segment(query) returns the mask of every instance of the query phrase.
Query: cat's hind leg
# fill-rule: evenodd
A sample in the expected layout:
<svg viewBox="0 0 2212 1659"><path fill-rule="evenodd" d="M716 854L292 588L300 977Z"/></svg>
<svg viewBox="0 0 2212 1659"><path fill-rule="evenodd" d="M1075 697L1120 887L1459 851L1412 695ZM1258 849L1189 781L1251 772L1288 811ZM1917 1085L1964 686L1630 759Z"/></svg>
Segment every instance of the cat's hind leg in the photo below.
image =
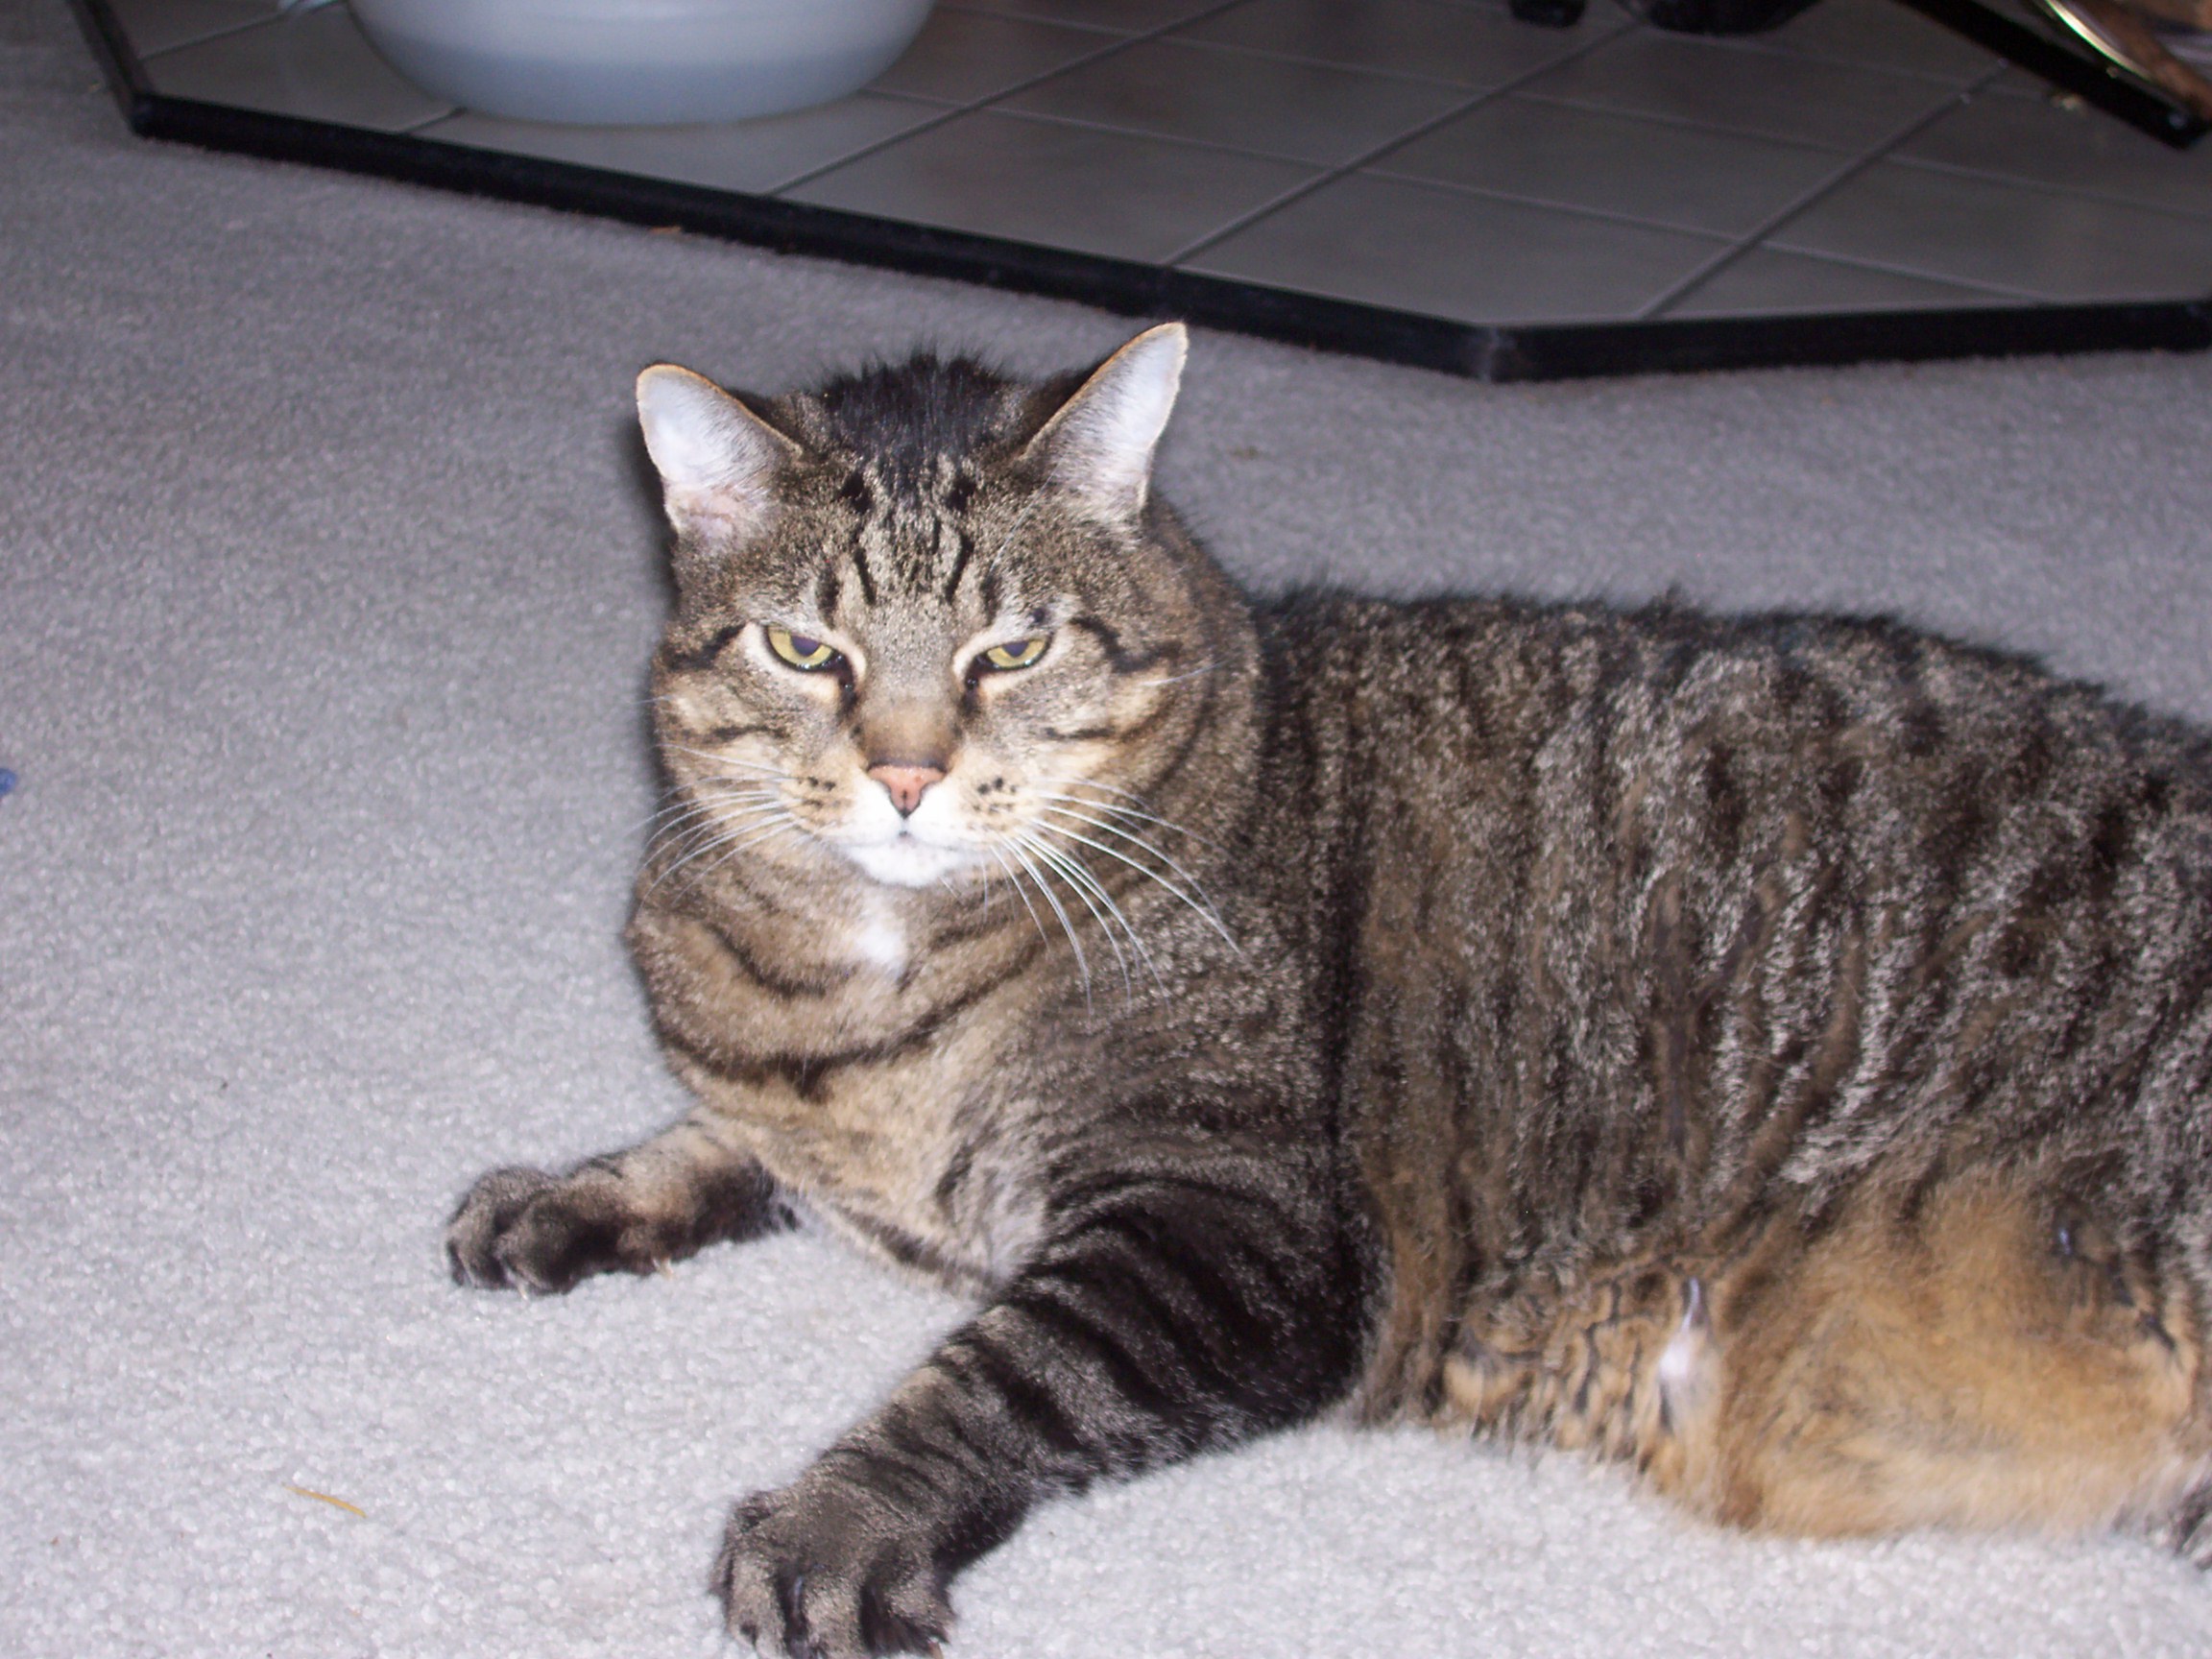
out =
<svg viewBox="0 0 2212 1659"><path fill-rule="evenodd" d="M693 1117L633 1148L597 1157L560 1176L527 1167L495 1168L477 1179L447 1223L445 1252L456 1283L482 1287L562 1293L591 1274L613 1271L649 1273L715 1242L743 1240L792 1225L794 1214L764 1168Z"/></svg>
<svg viewBox="0 0 2212 1659"><path fill-rule="evenodd" d="M1865 1533L1934 1525L2066 1532L2119 1524L2157 1524L2212 1470L2199 1300L2181 1273L2162 1269L2146 1247L2124 1245L2106 1224L2052 1182L1990 1173L1952 1182L1910 1204L1875 1196L1799 1250L1769 1252L1751 1273L1719 1286L1716 1356L1721 1389L1710 1455L1683 1472L1679 1494L1725 1522L1812 1535Z"/></svg>

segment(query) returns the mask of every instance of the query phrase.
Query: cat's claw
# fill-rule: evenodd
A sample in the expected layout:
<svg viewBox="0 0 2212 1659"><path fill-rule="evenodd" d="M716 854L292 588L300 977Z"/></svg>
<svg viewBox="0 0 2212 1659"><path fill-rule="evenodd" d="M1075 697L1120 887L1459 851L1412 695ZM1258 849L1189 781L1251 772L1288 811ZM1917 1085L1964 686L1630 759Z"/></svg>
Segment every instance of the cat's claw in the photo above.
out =
<svg viewBox="0 0 2212 1659"><path fill-rule="evenodd" d="M555 1186L555 1177L534 1168L515 1166L490 1170L474 1183L450 1218L445 1240L450 1275L457 1284L488 1288L527 1287L512 1276L497 1248L534 1198Z"/></svg>
<svg viewBox="0 0 2212 1659"><path fill-rule="evenodd" d="M453 1277L459 1284L487 1288L513 1288L525 1293L563 1293L591 1274L617 1270L639 1274L669 1270L669 1239L636 1214L611 1176L593 1169L559 1178L532 1168L513 1167L492 1170L477 1181L457 1209L447 1228L446 1251Z"/></svg>
<svg viewBox="0 0 2212 1659"><path fill-rule="evenodd" d="M941 1576L912 1524L890 1501L847 1479L816 1470L788 1488L749 1498L733 1510L712 1580L731 1632L746 1637L766 1659L876 1659L888 1654L916 1653L939 1659L953 1620Z"/></svg>

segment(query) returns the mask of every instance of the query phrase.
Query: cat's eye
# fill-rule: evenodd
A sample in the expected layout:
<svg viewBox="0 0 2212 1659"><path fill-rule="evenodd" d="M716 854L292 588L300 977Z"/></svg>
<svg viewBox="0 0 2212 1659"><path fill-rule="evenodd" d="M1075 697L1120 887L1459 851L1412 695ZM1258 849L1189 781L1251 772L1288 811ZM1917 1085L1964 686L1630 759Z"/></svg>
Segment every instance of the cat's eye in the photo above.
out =
<svg viewBox="0 0 2212 1659"><path fill-rule="evenodd" d="M839 654L830 646L814 638L795 635L784 629L770 627L765 631L771 647L779 658L795 668L810 671L818 671L830 666L838 660Z"/></svg>
<svg viewBox="0 0 2212 1659"><path fill-rule="evenodd" d="M983 652L981 661L992 668L999 670L1014 670L1031 666L1043 656L1049 642L1049 636L1041 636L991 647Z"/></svg>

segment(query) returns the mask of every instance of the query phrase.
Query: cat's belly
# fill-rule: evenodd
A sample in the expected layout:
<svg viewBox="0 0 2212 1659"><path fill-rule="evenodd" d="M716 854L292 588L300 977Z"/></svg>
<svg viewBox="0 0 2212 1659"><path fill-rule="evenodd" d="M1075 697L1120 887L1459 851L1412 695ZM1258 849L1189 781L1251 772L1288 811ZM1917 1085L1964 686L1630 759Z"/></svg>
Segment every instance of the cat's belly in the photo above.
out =
<svg viewBox="0 0 2212 1659"><path fill-rule="evenodd" d="M1924 1525L2081 1528L2157 1512L2212 1471L2200 1311L2193 1286L2075 1193L2051 1191L2038 1170L1990 1166L1934 1185L1910 1208L1874 1187L1853 1196L1822 1229L1774 1224L1725 1254L1632 1262L1551 1279L1535 1274L1466 1307L1433 1371L1432 1415L1492 1433L1539 1438L1633 1462L1669 1494L1723 1522L1811 1534L1870 1533Z"/></svg>

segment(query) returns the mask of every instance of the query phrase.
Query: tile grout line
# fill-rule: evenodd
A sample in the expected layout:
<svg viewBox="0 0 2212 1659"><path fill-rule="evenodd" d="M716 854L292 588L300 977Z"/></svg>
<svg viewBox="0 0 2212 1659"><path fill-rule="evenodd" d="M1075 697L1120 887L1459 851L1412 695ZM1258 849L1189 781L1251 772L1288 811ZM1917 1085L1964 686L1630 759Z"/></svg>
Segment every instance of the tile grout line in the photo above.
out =
<svg viewBox="0 0 2212 1659"><path fill-rule="evenodd" d="M2002 63L1992 66L1981 79L1950 93L1935 107L1907 123L1870 150L1850 160L1753 228L1734 246L1676 280L1642 305L1632 314L1635 321L1651 320L1692 290L1765 244L1772 234L1895 151L1898 147L1959 108L2005 70Z"/></svg>
<svg viewBox="0 0 2212 1659"><path fill-rule="evenodd" d="M1254 46L1240 42L1192 38L1168 43L1197 51L1231 55L1259 60L1270 63L1326 70L1341 74L1405 83L1424 86L1437 86L1475 91L1484 90L1462 79L1378 67L1371 64ZM1203 17L1193 17L1190 22L1203 21Z"/></svg>
<svg viewBox="0 0 2212 1659"><path fill-rule="evenodd" d="M1503 189L1375 168L1370 176L1392 182L1461 196L1536 208L1549 212L1638 229L1692 238L1733 247L1738 234L1727 230L1647 218L1613 209L1563 202L1554 198L1529 195Z"/></svg>
<svg viewBox="0 0 2212 1659"><path fill-rule="evenodd" d="M2198 225L2212 217L2212 203L2197 210L2111 194L2104 190L2049 180L1999 173L1956 162L1942 161L1921 156L1892 156L1898 165L1984 183L1992 183L2027 191L2077 198L2170 218L2181 224Z"/></svg>
<svg viewBox="0 0 2212 1659"><path fill-rule="evenodd" d="M2031 290L2007 287L1981 281L1970 282L1962 278L1937 276L1901 264L1863 255L1787 250L1771 250L1791 257L1848 267L1854 270L1904 277L1959 289L1986 300L2026 303L2048 303L2047 298Z"/></svg>
<svg viewBox="0 0 2212 1659"><path fill-rule="evenodd" d="M1287 190L1171 252L1157 262L1162 269L1175 268L1193 255L1224 240L1288 204L1347 177L1380 157L1512 92L1557 68L1578 60L1644 27L1641 23L1631 22L1489 89L1477 92L1428 121L1390 137L1316 177Z"/></svg>
<svg viewBox="0 0 2212 1659"><path fill-rule="evenodd" d="M1989 67L2003 68L2003 60L1984 68L1945 73L1839 57L1767 43L1752 36L1740 41L1747 53L1769 59L1831 69L1840 68L1865 74L1886 76L1958 89L1980 83L1986 75ZM1713 37L1717 45L1728 37Z"/></svg>
<svg viewBox="0 0 2212 1659"><path fill-rule="evenodd" d="M1782 148L1843 156L1858 153L1829 142L1716 124L1669 112L1629 108L1592 100L1522 89L1516 97L1554 108L1597 114L1719 138L1754 141ZM2043 178L2002 173L1962 163L1890 155L1901 165L2030 190L2056 193L2159 214L2191 223L2212 217L2212 197L2201 210L2118 195L2105 189ZM1961 102L1984 96L2035 103L1990 84L1992 75L2001 78L2008 65L1999 62L1976 81L1953 88ZM1397 178L1419 179L1415 174L1392 174Z"/></svg>
<svg viewBox="0 0 2212 1659"><path fill-rule="evenodd" d="M120 18L114 19L141 66L180 52L268 31L279 31L295 21L326 11L340 12L359 30L350 3L312 8L298 14L279 9L269 15L244 23L227 26L152 52L140 52ZM354 131L386 132L394 135L412 136L424 127L461 112L459 106L446 106L434 115L386 128L362 126L350 121L334 124ZM425 101L431 96L409 81L404 83L408 89ZM221 100L220 108L244 108ZM333 117L309 115L309 119L331 121ZM380 54L375 54L377 63L387 62Z"/></svg>
<svg viewBox="0 0 2212 1659"><path fill-rule="evenodd" d="M1101 61L1125 49L1228 11L1243 0L1219 0L1218 4L1145 32L1118 36L1097 50L1086 53L1036 75L997 89L985 96L953 106L935 118L801 172L759 192L764 197L778 197L832 171L938 129L962 115L974 113L1064 73ZM971 12L967 14L1007 17L1004 13ZM1039 21L1026 18L1007 18L1011 21Z"/></svg>
<svg viewBox="0 0 2212 1659"><path fill-rule="evenodd" d="M1695 36L1702 44L1746 56L1788 60L1948 86L1956 90L1982 84L1991 69L2004 69L2006 61L1982 47L1975 50L1992 62L1969 72L1945 73L1820 52L1781 42L1763 33L1743 36Z"/></svg>
<svg viewBox="0 0 2212 1659"><path fill-rule="evenodd" d="M959 111L943 101L905 93L873 92L864 88L847 97L864 96L889 103L914 105L941 115ZM734 127L744 124L740 121L720 123L678 123L668 127L637 126L620 124L613 128L588 127L569 129L578 132L637 131L664 132L701 127ZM497 121L511 118L488 115L462 106L452 106L444 114L432 117L401 131L413 135L422 134L425 128L455 116L471 116ZM469 144L463 147L482 150L487 154L519 156L562 161L570 159L540 151L496 150L478 144ZM749 117L744 119L779 119L785 115L805 115L821 105L767 117ZM767 194L763 191L744 192L730 186L701 184L705 188L713 188L733 194ZM636 176L659 179L663 181L685 182L690 180L670 180L663 174L640 174ZM889 142L922 129L918 126L904 130L882 142ZM579 162L574 164L592 165L597 163Z"/></svg>
<svg viewBox="0 0 2212 1659"><path fill-rule="evenodd" d="M335 11L343 12L360 35L377 62L390 66L389 62L368 38L367 30L362 30L349 0L341 0L336 6L316 6L296 12L279 9L273 17L248 27L256 28L281 26L296 17L303 18L317 12ZM464 107L448 104L438 112L389 130L399 136L416 136L426 127L465 112ZM408 80L404 84L427 100L431 95Z"/></svg>
<svg viewBox="0 0 2212 1659"><path fill-rule="evenodd" d="M1841 156L1855 156L1861 152L1853 146L1832 140L1780 135L1768 130L1728 125L1665 110L1631 108L1592 97L1575 97L1554 92L1523 91L1517 96L1554 108L1613 117L1735 140L1745 140Z"/></svg>
<svg viewBox="0 0 2212 1659"><path fill-rule="evenodd" d="M1083 117L1027 109L995 109L988 111L1007 119L1068 128L1181 150L1190 150L1277 163L1315 172L1326 171L1333 163L1296 156L1278 150L1263 150L1215 139L1162 134Z"/></svg>
<svg viewBox="0 0 2212 1659"><path fill-rule="evenodd" d="M248 33L279 25L284 21L284 13L278 12L265 17L221 27L151 52L137 54L142 65L166 56ZM132 50L137 50L134 41Z"/></svg>
<svg viewBox="0 0 2212 1659"><path fill-rule="evenodd" d="M1132 31L1115 25L1074 21L1052 15L1001 11L987 5L974 4L973 0L936 0L935 10L1019 23L1037 23L1124 39L1129 37ZM1193 18L1210 13L1203 9L1190 14Z"/></svg>

